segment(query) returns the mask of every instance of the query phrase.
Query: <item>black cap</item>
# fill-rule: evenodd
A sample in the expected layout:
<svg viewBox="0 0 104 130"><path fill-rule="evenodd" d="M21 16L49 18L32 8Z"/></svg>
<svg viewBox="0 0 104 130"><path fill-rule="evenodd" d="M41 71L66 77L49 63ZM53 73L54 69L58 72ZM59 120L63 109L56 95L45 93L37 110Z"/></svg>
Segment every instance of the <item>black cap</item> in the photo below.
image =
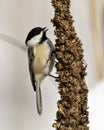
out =
<svg viewBox="0 0 104 130"><path fill-rule="evenodd" d="M40 34L42 30L43 32L44 30L44 36L47 37L45 35L47 30L49 30L45 28L47 27L42 28L40 27L35 27L37 28L33 28L28 34L25 42L26 43L30 40L35 36ZM45 31L45 29L46 29L46 30ZM44 38L43 37L43 39L44 39Z"/></svg>

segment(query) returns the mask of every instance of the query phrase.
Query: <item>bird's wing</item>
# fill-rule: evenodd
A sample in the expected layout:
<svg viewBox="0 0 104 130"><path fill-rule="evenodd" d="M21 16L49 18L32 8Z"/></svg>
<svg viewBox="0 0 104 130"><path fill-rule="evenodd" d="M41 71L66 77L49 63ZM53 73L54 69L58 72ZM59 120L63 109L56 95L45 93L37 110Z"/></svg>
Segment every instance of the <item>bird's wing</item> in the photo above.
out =
<svg viewBox="0 0 104 130"><path fill-rule="evenodd" d="M48 40L48 44L50 48L51 53L54 49L54 46L51 40L49 38Z"/></svg>
<svg viewBox="0 0 104 130"><path fill-rule="evenodd" d="M52 42L49 38L48 41L47 41L50 49L50 53L49 57L47 61L47 63L49 59L50 61L50 59L53 55L54 47Z"/></svg>
<svg viewBox="0 0 104 130"><path fill-rule="evenodd" d="M35 81L35 77L34 76L32 64L35 57L34 55L33 48L28 48L28 52L29 66L30 76L33 87L34 91L36 91Z"/></svg>
<svg viewBox="0 0 104 130"><path fill-rule="evenodd" d="M50 68L49 71L50 69L49 74L52 69L54 64L55 58L55 56L53 52L54 52L54 46L50 39L48 39L48 44L50 48L50 54L48 58L46 64L46 68L48 64L50 61L50 65L48 67Z"/></svg>

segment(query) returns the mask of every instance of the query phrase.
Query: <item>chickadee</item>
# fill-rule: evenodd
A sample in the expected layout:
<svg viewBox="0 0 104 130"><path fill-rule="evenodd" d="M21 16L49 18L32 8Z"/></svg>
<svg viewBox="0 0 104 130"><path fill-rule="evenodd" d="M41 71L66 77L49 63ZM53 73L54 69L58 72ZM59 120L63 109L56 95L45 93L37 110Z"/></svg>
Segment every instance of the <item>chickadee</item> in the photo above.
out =
<svg viewBox="0 0 104 130"><path fill-rule="evenodd" d="M34 91L36 91L36 101L38 114L41 115L42 111L42 103L41 90L40 85L42 81L43 81L45 77L49 75L52 70L54 63L55 58L53 53L54 47L51 41L46 35L46 33L48 29L45 28L47 27L41 28L42 27L37 27L33 29L28 33L25 43L27 47L28 52L28 56L29 66L31 80L33 87Z"/></svg>

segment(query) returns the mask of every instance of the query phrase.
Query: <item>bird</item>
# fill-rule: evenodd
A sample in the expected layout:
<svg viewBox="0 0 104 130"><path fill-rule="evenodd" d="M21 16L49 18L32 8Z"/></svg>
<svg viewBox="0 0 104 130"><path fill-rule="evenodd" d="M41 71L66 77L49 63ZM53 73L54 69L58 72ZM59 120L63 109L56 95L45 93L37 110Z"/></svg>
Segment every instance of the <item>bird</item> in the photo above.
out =
<svg viewBox="0 0 104 130"><path fill-rule="evenodd" d="M43 27L36 27L31 30L30 31L27 36L25 42L27 50L28 55L28 59L29 67L30 77L34 91L36 92L36 101L37 111L40 116L42 113L43 108L42 103L41 86L42 81L44 80L46 76L50 75L51 72L53 68L55 60L55 56L53 52L54 52L54 46L51 40L46 36L46 32L48 31L47 27L41 28Z"/></svg>

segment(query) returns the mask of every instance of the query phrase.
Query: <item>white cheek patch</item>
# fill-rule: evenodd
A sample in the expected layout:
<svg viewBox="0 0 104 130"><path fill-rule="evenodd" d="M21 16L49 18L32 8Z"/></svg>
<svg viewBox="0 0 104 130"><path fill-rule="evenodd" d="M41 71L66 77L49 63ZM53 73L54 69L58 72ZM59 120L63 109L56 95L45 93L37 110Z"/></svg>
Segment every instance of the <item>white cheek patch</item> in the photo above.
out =
<svg viewBox="0 0 104 130"><path fill-rule="evenodd" d="M28 47L33 47L37 44L35 43L34 42L34 41L32 39L28 41L27 44Z"/></svg>
<svg viewBox="0 0 104 130"><path fill-rule="evenodd" d="M35 36L30 40L27 42L27 44L29 47L33 47L39 43L42 37L43 33L42 31L40 34Z"/></svg>
<svg viewBox="0 0 104 130"><path fill-rule="evenodd" d="M43 33L42 31L39 35L34 36L31 40L35 43L39 43L42 37Z"/></svg>

